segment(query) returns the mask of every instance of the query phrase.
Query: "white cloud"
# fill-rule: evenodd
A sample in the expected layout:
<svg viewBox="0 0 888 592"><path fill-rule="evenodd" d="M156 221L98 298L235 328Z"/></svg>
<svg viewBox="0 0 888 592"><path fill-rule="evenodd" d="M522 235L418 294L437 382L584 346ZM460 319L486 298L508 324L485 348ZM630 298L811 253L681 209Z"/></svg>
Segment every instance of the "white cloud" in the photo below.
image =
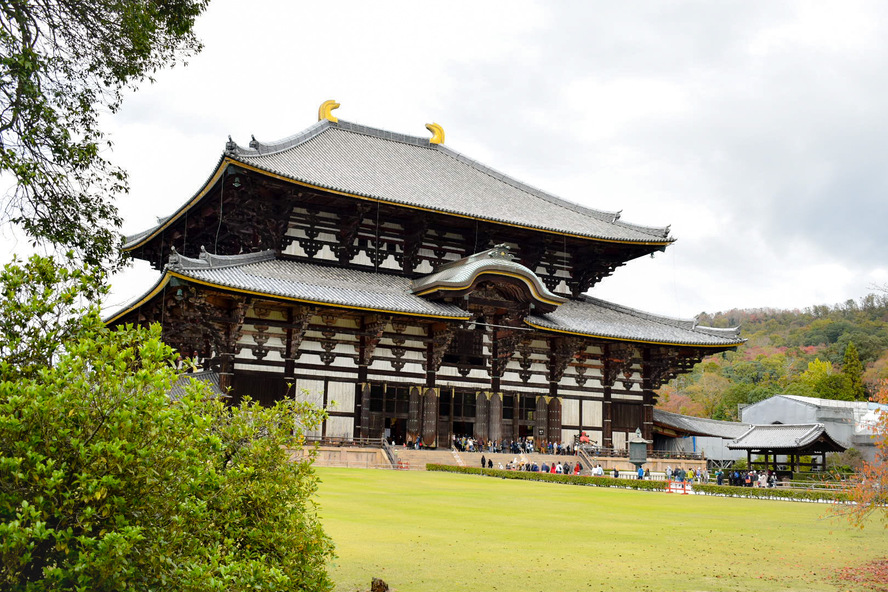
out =
<svg viewBox="0 0 888 592"><path fill-rule="evenodd" d="M859 298L888 277L884 222L888 217L888 169L882 161L888 149L888 5L872 2L724 3L504 2L427 4L414 2L254 3L214 0L197 26L207 48L186 67L160 72L155 83L130 96L119 114L105 119L116 145L113 159L131 172L132 194L119 201L127 233L149 227L155 216L168 215L196 191L211 172L229 134L240 143L286 137L312 124L319 104L330 97L342 103L338 117L407 134L424 135L426 122L443 124L449 146L527 182L593 208L623 211L623 220L653 226L671 225L678 242L656 258L632 262L601 283L594 294L648 310L682 316L737 307L800 307Z"/></svg>

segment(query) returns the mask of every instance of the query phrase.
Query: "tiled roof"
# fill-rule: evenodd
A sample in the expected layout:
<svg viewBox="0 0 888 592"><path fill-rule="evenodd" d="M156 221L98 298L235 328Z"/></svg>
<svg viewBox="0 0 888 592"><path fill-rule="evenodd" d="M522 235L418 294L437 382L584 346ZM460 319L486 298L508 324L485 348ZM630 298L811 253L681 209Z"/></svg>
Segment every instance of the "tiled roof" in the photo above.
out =
<svg viewBox="0 0 888 592"><path fill-rule="evenodd" d="M430 144L428 139L389 132L340 120L336 123L324 120L301 133L281 141L269 144L253 141L247 149L229 141L226 154L232 159L281 176L322 188L383 201L526 227L607 240L663 244L670 244L669 228L652 228L620 222L620 213L593 210L548 194L483 165L441 144Z"/></svg>
<svg viewBox="0 0 888 592"><path fill-rule="evenodd" d="M722 421L682 415L654 408L653 413L654 422L660 424L671 427L679 431L695 435L710 436L733 439L738 438L746 432L751 426L745 423Z"/></svg>
<svg viewBox="0 0 888 592"><path fill-rule="evenodd" d="M527 316L527 323L533 326L554 331L631 341L642 341L667 344L730 348L746 341L739 336L739 329L717 329L698 326L694 320L683 320L647 313L587 296L582 295L577 299L568 301L552 313Z"/></svg>
<svg viewBox="0 0 888 592"><path fill-rule="evenodd" d="M464 310L452 305L429 301L412 294L409 279L404 277L276 259L273 250L243 255L218 256L205 253L198 259L176 255L167 269L179 276L229 289L315 303L408 314L463 319L469 316Z"/></svg>
<svg viewBox="0 0 888 592"><path fill-rule="evenodd" d="M152 289L106 321L111 323L154 296L171 276L234 291L317 304L420 316L459 320L470 319L469 313L454 305L425 299L414 294L410 279L395 275L319 265L289 260L276 259L273 250L225 257L204 252L198 259L173 254L166 268L166 274ZM552 314L527 316L525 323L535 327L580 335L652 343L691 345L726 349L743 342L735 333L733 337L716 336L702 330L692 321L683 321L652 315L588 297L564 303Z"/></svg>
<svg viewBox="0 0 888 592"><path fill-rule="evenodd" d="M830 437L823 423L813 424L787 424L755 425L750 427L744 434L727 444L728 449L757 450L788 450L805 448L820 440L826 450L845 450L842 446L838 444Z"/></svg>

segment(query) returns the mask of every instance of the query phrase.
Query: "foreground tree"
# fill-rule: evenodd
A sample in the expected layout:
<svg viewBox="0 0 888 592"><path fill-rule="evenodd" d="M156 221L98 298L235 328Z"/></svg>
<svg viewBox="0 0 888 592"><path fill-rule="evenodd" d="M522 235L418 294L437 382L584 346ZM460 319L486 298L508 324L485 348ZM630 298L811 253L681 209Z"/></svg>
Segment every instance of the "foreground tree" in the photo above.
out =
<svg viewBox="0 0 888 592"><path fill-rule="evenodd" d="M164 66L171 65L202 48L192 31L195 18L205 9L209 0L0 0L0 174L9 175L15 186L2 200L3 217L18 224L37 242L51 242L76 251L85 261L117 260L119 216L112 197L127 190L126 173L110 164L102 155L104 136L97 122L102 110L114 111L120 106L123 90L133 88Z"/></svg>
<svg viewBox="0 0 888 592"><path fill-rule="evenodd" d="M865 462L863 468L858 474L851 487L847 490L852 504L841 512L847 515L853 524L862 528L870 516L874 514L879 515L885 527L888 528L888 412L883 411L876 414L873 428L876 441L876 454L873 462ZM888 405L888 381L884 381L872 400L877 403Z"/></svg>
<svg viewBox="0 0 888 592"><path fill-rule="evenodd" d="M321 419L318 410L287 400L268 410L249 402L233 408L210 396L204 384L192 380L184 397L172 403L167 393L178 377L173 368L174 352L160 341L159 327L107 330L95 309L87 308L82 315L46 329L65 333L66 341L54 353L51 365L9 355L0 361L0 589L15 592L53 590L277 590L327 590L332 587L325 570L333 547L321 528L312 499L317 483L309 458L291 463L288 450L301 448L304 433ZM0 293L0 319L20 303L7 295L18 293L4 286ZM34 258L30 267L41 270L40 258ZM21 278L8 270L6 277Z"/></svg>

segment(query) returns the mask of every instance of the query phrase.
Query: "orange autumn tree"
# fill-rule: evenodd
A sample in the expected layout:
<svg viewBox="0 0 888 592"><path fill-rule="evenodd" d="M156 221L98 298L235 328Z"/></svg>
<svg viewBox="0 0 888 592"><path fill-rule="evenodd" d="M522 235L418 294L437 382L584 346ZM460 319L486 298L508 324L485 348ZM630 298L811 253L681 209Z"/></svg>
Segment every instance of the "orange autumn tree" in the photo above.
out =
<svg viewBox="0 0 888 592"><path fill-rule="evenodd" d="M873 462L866 462L854 482L847 490L850 500L853 504L846 514L854 525L863 528L868 517L873 514L879 515L884 526L888 529L888 412L883 410L876 413L876 422L874 428L874 438L876 438L876 454ZM883 380L880 384L877 392L871 400L877 403L888 405L888 380Z"/></svg>

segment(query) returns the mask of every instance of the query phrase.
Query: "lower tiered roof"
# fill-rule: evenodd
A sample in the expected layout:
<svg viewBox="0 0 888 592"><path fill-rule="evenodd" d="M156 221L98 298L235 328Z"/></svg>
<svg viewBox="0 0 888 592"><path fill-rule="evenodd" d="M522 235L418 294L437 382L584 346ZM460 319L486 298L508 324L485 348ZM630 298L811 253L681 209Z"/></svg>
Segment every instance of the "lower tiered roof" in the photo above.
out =
<svg viewBox="0 0 888 592"><path fill-rule="evenodd" d="M219 257L204 251L199 259L173 254L158 284L107 321L113 323L158 295L172 279L230 292L310 304L457 321L470 320L470 313L452 304L427 299L414 293L415 285L409 278L370 271L324 266L276 257L273 251ZM697 326L693 320L680 320L646 313L589 297L562 303L553 313L527 315L525 323L544 332L561 333L611 340L708 348L719 351L744 343L738 329L720 330Z"/></svg>

